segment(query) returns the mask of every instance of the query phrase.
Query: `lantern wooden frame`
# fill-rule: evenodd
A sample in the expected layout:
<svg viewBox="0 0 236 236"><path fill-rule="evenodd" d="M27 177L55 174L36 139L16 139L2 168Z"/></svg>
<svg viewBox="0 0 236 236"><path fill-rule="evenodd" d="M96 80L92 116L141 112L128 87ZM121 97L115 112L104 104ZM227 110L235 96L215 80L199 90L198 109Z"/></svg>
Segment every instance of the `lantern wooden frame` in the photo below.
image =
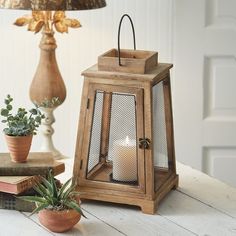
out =
<svg viewBox="0 0 236 236"><path fill-rule="evenodd" d="M73 180L81 193L81 199L88 199L135 205L139 206L144 213L154 214L160 201L171 189L175 189L178 185L178 176L176 173L173 126L170 80L170 68L172 68L172 64L164 64L160 63L152 66L146 74L137 74L133 73L129 73L129 67L127 64L126 72L113 71L115 68L104 71L104 66L101 71L98 64L82 72L85 77L81 103L81 107L76 148L73 176ZM110 182L105 173L112 171L111 164L106 161L106 157L101 157L100 161L102 165L97 165L94 171L95 175L99 173L99 177L94 178L86 174L88 166L88 153L90 142L95 99L95 91L102 90L108 92L104 98L101 143L101 153L105 148L104 143L108 143L110 102L111 98L109 94L113 92L129 93L135 95L136 99L137 123L137 139L147 138L150 142L148 149L138 148L138 186L126 184ZM154 166L153 149L153 123L154 119L152 106L153 102L152 87L161 82L163 85L164 103L166 130L166 135L168 158L168 168L157 168ZM129 50L126 54L128 61L131 58ZM103 167L109 171L103 171Z"/></svg>

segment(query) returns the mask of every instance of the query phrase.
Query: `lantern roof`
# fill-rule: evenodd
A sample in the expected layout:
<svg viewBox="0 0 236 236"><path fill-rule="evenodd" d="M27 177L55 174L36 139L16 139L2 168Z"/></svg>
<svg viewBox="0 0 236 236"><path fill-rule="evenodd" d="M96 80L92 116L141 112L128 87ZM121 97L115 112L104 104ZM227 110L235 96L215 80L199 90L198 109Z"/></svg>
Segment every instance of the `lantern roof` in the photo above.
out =
<svg viewBox="0 0 236 236"><path fill-rule="evenodd" d="M93 77L97 79L118 79L116 80L122 79L132 83L132 81L146 82L150 82L153 86L159 82L165 77L168 72L169 74L169 69L173 67L173 64L165 63L158 63L158 65L154 67L149 71L145 74L136 74L122 72L112 71L107 71L99 70L97 64L93 66L82 72L82 74L86 77Z"/></svg>

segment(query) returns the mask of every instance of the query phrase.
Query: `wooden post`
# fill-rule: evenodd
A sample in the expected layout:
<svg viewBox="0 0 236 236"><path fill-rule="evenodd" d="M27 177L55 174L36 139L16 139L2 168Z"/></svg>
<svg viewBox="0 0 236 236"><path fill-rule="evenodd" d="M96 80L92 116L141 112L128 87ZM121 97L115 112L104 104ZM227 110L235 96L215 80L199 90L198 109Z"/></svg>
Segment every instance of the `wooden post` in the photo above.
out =
<svg viewBox="0 0 236 236"><path fill-rule="evenodd" d="M109 140L110 123L111 115L112 97L112 93L108 92L110 93L105 92L104 95L103 106L102 119L101 134L101 138L100 155L101 161L102 163L106 163L107 160Z"/></svg>
<svg viewBox="0 0 236 236"><path fill-rule="evenodd" d="M173 121L172 108L171 96L170 77L169 72L166 78L163 82L164 97L165 109L165 116L166 126L166 130L168 157L168 161L169 169L173 172L171 173L176 173L176 162L175 158L174 141Z"/></svg>

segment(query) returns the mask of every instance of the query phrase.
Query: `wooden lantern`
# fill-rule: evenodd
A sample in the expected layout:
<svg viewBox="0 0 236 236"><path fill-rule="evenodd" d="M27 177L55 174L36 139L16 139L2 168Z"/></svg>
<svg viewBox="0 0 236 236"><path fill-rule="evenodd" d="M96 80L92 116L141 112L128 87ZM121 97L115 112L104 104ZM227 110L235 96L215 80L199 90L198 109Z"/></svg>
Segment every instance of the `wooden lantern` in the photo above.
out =
<svg viewBox="0 0 236 236"><path fill-rule="evenodd" d="M99 57L98 64L83 72L85 78L83 90L74 168L74 181L82 193L81 198L137 205L146 213L154 213L159 202L172 188L176 188L178 184L178 176L176 170L174 148L172 111L171 104L170 75L169 70L173 65L157 63L157 53L143 51L121 50L121 63L128 66L122 66L122 73L117 62L117 50L114 49ZM138 74L134 71L137 65Z"/></svg>
<svg viewBox="0 0 236 236"><path fill-rule="evenodd" d="M89 199L134 205L140 206L144 213L154 214L159 202L171 189L175 189L178 184L178 177L176 170L174 147L173 122L172 115L170 81L170 70L172 64L158 63L158 52L135 50L120 50L118 37L118 50L113 49L105 53L98 58L98 64L82 72L85 77L82 98L75 158L73 175L73 179L81 194L81 199ZM134 35L133 25L131 20Z"/></svg>

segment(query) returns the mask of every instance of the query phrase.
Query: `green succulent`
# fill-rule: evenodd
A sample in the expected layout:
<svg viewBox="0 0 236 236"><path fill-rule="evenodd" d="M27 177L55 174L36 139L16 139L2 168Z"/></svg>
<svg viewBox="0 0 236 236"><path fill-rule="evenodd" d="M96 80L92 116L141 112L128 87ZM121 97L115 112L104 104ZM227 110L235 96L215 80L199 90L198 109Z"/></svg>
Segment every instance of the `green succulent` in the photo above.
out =
<svg viewBox="0 0 236 236"><path fill-rule="evenodd" d="M76 195L80 194L75 190L75 186L71 182L72 178L71 178L65 182L62 186L58 187L54 178L50 170L49 172L48 179L41 177L40 177L42 182L37 182L35 186L33 187L34 189L38 194L38 196L24 196L16 197L27 201L36 203L36 207L32 213L31 214L31 215L38 212L43 209L55 210L60 211L60 210L73 209L77 211L79 213L86 218L86 217L83 213L77 200L76 199Z"/></svg>
<svg viewBox="0 0 236 236"><path fill-rule="evenodd" d="M60 97L54 97L50 100L49 100L45 98L39 105L40 107L49 108L53 108L59 106L61 103L60 99L58 98ZM34 102L35 104L37 103L35 102Z"/></svg>
<svg viewBox="0 0 236 236"><path fill-rule="evenodd" d="M4 102L5 103L5 107L0 110L0 115L5 118L1 121L7 125L7 127L3 129L3 131L6 135L13 136L25 136L29 135L36 134L37 129L41 123L42 119L46 118L45 117L38 108L40 107L36 106L28 111L27 112L25 108L18 108L16 114L12 114L13 106L12 107L13 98L9 95L8 94Z"/></svg>

